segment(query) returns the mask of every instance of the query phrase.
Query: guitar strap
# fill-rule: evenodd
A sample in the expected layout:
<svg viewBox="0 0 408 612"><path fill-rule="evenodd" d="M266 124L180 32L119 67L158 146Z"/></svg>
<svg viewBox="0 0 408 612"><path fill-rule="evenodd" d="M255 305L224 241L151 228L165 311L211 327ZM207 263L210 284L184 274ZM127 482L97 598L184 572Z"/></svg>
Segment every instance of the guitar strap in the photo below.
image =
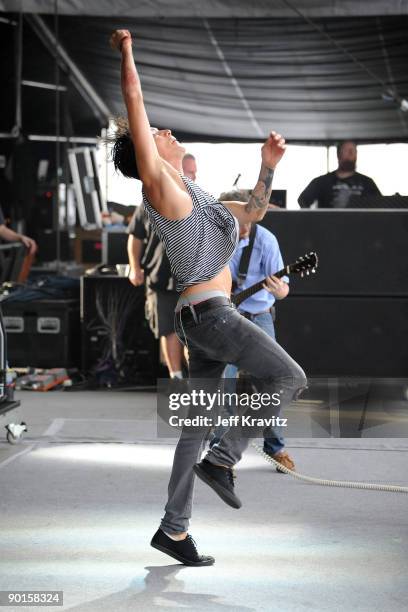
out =
<svg viewBox="0 0 408 612"><path fill-rule="evenodd" d="M256 235L257 229L257 223L252 223L250 232L249 237L249 242L247 246L243 249L239 264L237 286L239 287L243 284L247 276L249 265L250 259L252 252Z"/></svg>

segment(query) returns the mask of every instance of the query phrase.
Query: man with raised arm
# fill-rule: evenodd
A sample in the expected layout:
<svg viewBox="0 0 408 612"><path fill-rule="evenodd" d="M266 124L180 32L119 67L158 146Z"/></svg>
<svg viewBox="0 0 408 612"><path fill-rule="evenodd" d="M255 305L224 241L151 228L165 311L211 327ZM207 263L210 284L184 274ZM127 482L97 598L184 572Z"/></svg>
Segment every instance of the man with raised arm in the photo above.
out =
<svg viewBox="0 0 408 612"><path fill-rule="evenodd" d="M285 141L279 133L271 132L261 149L261 167L259 177L248 202L220 202L197 186L194 182L178 173L168 162L173 148L181 146L169 130L154 130L150 126L144 105L141 86L133 58L131 34L126 30L117 30L112 34L111 45L120 51L122 58L122 90L128 114L129 131L118 135L114 148L114 165L126 176L140 179L143 184L143 202L152 224L165 246L180 297L176 310L175 325L176 333L189 350L189 373L191 378L220 379L226 364L231 363L253 375L265 391L272 394L278 391L282 409L306 384L306 377L300 366L269 336L250 321L241 316L230 303L231 275L228 264L234 252L239 235L238 222L244 224L262 219L268 207L274 171L285 151ZM188 530L191 514L195 473L230 507L238 508L242 505L235 492L233 468L248 445L248 438L234 436L230 430L217 445L200 460L209 427L204 426L197 429L183 428L175 453L164 517L151 542L152 546L187 565L200 566L214 564L214 557L200 555Z"/></svg>

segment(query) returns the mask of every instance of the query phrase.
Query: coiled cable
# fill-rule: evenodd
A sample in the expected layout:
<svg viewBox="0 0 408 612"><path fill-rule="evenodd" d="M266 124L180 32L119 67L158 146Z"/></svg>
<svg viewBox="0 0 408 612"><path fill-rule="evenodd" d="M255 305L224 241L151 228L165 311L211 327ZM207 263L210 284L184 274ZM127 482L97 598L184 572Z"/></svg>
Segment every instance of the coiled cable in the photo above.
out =
<svg viewBox="0 0 408 612"><path fill-rule="evenodd" d="M253 448L269 462L273 464L281 471L297 479L313 484L321 486L326 486L346 488L370 490L382 491L398 493L408 493L408 487L388 484L377 484L360 482L332 480L328 479L322 479L301 474L290 469L280 463L268 454L264 452L263 448L254 442L251 443Z"/></svg>

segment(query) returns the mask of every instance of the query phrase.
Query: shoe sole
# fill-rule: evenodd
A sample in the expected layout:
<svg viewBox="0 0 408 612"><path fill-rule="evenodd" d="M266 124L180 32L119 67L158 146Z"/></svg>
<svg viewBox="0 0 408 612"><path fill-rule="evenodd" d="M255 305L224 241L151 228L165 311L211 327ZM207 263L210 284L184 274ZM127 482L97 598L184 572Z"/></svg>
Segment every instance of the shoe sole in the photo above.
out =
<svg viewBox="0 0 408 612"><path fill-rule="evenodd" d="M287 475L287 472L281 468L277 466L276 467L276 472ZM288 468L290 467L286 468L292 470L290 471L295 471L295 469L293 468Z"/></svg>
<svg viewBox="0 0 408 612"><path fill-rule="evenodd" d="M203 470L199 464L193 466L194 472L202 481L211 487L226 504L235 509L241 508L242 504L240 500L234 495L225 490L222 486L220 486L216 480L212 478Z"/></svg>
<svg viewBox="0 0 408 612"><path fill-rule="evenodd" d="M155 543L151 540L151 546L156 549L163 553L168 555L177 560L183 564L187 566L209 566L214 564L216 560L211 560L199 562L195 562L187 560L180 555L170 549Z"/></svg>

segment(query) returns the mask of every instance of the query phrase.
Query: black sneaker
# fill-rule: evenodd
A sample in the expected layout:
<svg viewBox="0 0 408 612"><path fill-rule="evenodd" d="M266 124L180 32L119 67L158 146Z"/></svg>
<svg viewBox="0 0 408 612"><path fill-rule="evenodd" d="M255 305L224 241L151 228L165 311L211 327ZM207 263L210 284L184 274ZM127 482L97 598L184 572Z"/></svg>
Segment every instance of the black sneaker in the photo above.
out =
<svg viewBox="0 0 408 612"><path fill-rule="evenodd" d="M200 479L207 484L220 496L222 500L230 506L237 509L243 505L234 492L234 479L235 477L232 469L214 465L204 458L201 462L194 465L193 470Z"/></svg>
<svg viewBox="0 0 408 612"><path fill-rule="evenodd" d="M214 557L199 555L198 553L195 541L190 534L187 534L186 538L180 541L176 541L166 535L162 529L158 529L151 541L151 546L188 566L206 566L213 565L215 561Z"/></svg>

